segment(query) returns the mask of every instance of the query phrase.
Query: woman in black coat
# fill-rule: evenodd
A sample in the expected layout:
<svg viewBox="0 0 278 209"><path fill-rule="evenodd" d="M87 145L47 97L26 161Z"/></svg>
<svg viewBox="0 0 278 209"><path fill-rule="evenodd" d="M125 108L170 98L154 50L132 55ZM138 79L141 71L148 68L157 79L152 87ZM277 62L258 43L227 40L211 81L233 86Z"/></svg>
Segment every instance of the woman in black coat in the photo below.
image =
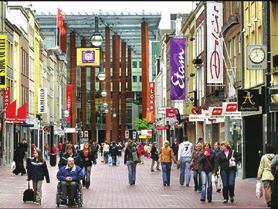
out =
<svg viewBox="0 0 278 209"><path fill-rule="evenodd" d="M17 175L20 173L22 174L20 175L22 175L26 174L26 170L25 170L23 161L25 154L25 148L23 144L21 143L20 142L14 153L14 156L13 161L15 162L16 166L16 167L13 171L14 174Z"/></svg>

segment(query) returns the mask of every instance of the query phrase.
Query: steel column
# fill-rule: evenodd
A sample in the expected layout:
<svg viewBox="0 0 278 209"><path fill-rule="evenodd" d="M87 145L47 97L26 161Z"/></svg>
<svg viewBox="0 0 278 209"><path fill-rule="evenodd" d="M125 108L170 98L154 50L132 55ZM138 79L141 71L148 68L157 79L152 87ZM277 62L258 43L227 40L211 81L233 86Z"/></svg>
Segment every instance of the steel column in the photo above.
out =
<svg viewBox="0 0 278 209"><path fill-rule="evenodd" d="M111 119L111 85L110 76L111 78L110 69L110 29L107 25L105 28L105 66L106 80L105 85L106 83L106 87L107 97L106 95L107 108L108 112L106 114L106 140L109 144L110 143L110 139Z"/></svg>
<svg viewBox="0 0 278 209"><path fill-rule="evenodd" d="M128 92L127 96L128 98L132 98L132 54L131 56L132 51L130 47L128 47Z"/></svg>
<svg viewBox="0 0 278 209"><path fill-rule="evenodd" d="M121 141L124 142L125 140L126 121L126 42L122 42L121 49Z"/></svg>
<svg viewBox="0 0 278 209"><path fill-rule="evenodd" d="M82 131L85 131L87 129L86 116L86 108L87 104L86 93L86 67L82 67L80 68L81 70L81 111ZM85 48L86 46L86 41L84 37L81 41L81 47Z"/></svg>
<svg viewBox="0 0 278 209"><path fill-rule="evenodd" d="M91 139L92 141L96 141L96 114L95 99L96 95L95 84L96 80L95 71L96 70L95 67L91 67Z"/></svg>

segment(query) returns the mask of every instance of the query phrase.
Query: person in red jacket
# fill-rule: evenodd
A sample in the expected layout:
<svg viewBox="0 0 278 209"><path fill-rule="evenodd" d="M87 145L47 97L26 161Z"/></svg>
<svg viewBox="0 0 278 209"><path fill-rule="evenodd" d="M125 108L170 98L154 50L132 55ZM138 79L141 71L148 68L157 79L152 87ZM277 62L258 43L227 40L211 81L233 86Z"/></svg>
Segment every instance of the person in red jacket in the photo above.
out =
<svg viewBox="0 0 278 209"><path fill-rule="evenodd" d="M137 151L141 161L141 164L144 164L144 146L142 142L141 142L139 146L137 147Z"/></svg>
<svg viewBox="0 0 278 209"><path fill-rule="evenodd" d="M51 149L51 154L56 155L57 155L57 149L55 144L54 143Z"/></svg>

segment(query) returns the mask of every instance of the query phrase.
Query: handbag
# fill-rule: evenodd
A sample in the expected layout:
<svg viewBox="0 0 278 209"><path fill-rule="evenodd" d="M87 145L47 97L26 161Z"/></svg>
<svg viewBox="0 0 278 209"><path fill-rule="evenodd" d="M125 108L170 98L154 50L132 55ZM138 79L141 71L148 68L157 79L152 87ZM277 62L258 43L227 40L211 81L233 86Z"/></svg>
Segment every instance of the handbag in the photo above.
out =
<svg viewBox="0 0 278 209"><path fill-rule="evenodd" d="M263 195L262 183L259 179L256 184L256 196L258 199L262 197Z"/></svg>
<svg viewBox="0 0 278 209"><path fill-rule="evenodd" d="M233 156L234 152L235 151L232 151L232 156L231 157L229 160L229 167L235 167L236 165L236 164L235 160L230 159L234 157Z"/></svg>
<svg viewBox="0 0 278 209"><path fill-rule="evenodd" d="M140 163L141 161L139 157L138 158L138 154L137 151L133 151L132 154L132 158L135 163Z"/></svg>
<svg viewBox="0 0 278 209"><path fill-rule="evenodd" d="M14 160L11 164L11 170L15 170L16 168L16 164Z"/></svg>

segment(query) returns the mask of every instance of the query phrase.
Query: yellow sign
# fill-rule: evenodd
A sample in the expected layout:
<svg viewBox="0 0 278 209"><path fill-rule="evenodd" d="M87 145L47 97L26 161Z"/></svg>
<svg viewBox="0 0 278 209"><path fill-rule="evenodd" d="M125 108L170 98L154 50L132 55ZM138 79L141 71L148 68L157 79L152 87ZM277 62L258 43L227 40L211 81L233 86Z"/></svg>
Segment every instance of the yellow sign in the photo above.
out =
<svg viewBox="0 0 278 209"><path fill-rule="evenodd" d="M0 88L5 88L7 87L6 83L7 71L7 35L1 34L0 35Z"/></svg>
<svg viewBox="0 0 278 209"><path fill-rule="evenodd" d="M100 48L77 48L76 58L77 60L77 66L92 66L99 67L100 65Z"/></svg>

